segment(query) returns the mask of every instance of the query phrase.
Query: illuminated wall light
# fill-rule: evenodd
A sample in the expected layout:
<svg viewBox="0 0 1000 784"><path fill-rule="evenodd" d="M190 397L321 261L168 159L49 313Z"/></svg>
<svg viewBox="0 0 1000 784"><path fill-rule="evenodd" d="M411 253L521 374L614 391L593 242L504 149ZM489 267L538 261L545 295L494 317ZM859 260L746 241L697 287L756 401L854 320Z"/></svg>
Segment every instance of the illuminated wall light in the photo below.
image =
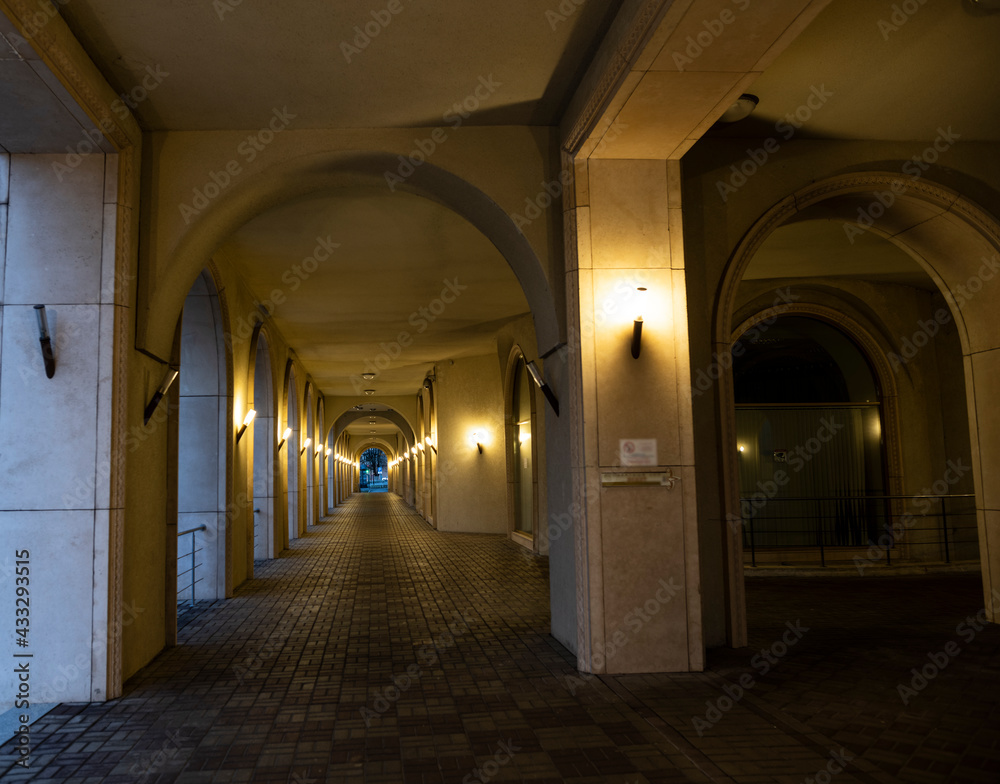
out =
<svg viewBox="0 0 1000 784"><path fill-rule="evenodd" d="M332 453L332 450L328 448L325 452L325 456L329 459Z"/></svg>
<svg viewBox="0 0 1000 784"><path fill-rule="evenodd" d="M321 454L323 450L323 447L321 443L316 445L316 449L315 451L317 455Z"/></svg>
<svg viewBox="0 0 1000 784"><path fill-rule="evenodd" d="M745 452L745 447L742 445L741 444L738 448L741 453Z"/></svg>
<svg viewBox="0 0 1000 784"><path fill-rule="evenodd" d="M437 449L432 439L429 435L425 437L425 444L433 450L436 455L437 453Z"/></svg>
<svg viewBox="0 0 1000 784"><path fill-rule="evenodd" d="M292 433L292 428L286 427L281 436L278 447L279 452L283 446L291 435Z"/></svg>
<svg viewBox="0 0 1000 784"><path fill-rule="evenodd" d="M300 457L311 445L312 439L307 437L303 443L303 445L300 451Z"/></svg>
<svg viewBox="0 0 1000 784"><path fill-rule="evenodd" d="M640 355L643 321L643 312L646 305L646 299L645 292L647 291L646 287L637 287L638 296L637 301L637 314L633 323L633 332L631 346L631 351L632 357L637 359Z"/></svg>
<svg viewBox="0 0 1000 784"><path fill-rule="evenodd" d="M249 425L254 419L256 414L255 410L251 408L248 411L244 419L242 424L237 433L236 440L239 441Z"/></svg>
<svg viewBox="0 0 1000 784"><path fill-rule="evenodd" d="M477 431L472 434L473 439L478 450L479 454L483 454L483 449L482 438L479 432Z"/></svg>

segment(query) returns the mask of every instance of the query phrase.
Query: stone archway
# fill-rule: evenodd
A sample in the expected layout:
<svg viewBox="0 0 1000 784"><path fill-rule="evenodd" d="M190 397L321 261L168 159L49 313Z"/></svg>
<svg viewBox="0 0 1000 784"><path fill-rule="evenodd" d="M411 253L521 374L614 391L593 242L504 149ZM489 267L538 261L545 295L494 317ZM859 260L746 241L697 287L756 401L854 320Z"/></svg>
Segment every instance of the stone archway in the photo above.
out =
<svg viewBox="0 0 1000 784"><path fill-rule="evenodd" d="M713 331L713 354L723 357L731 348L738 287L749 264L766 239L778 228L792 222L819 217L844 221L846 232L874 232L909 254L928 274L947 301L959 335L965 367L984 592L989 619L996 623L1000 609L992 605L991 593L1000 587L1000 488L985 485L984 478L1000 471L1000 421L989 403L1000 395L1000 333L989 297L982 293L1000 272L1000 224L992 215L951 189L924 180L918 181L889 172L872 172L837 176L808 186L777 203L759 218L732 253L717 295ZM723 471L723 520L739 518L738 469L735 460L734 394L732 373L729 369L720 374L719 414ZM746 645L746 622L740 537L726 524L727 626L732 646Z"/></svg>

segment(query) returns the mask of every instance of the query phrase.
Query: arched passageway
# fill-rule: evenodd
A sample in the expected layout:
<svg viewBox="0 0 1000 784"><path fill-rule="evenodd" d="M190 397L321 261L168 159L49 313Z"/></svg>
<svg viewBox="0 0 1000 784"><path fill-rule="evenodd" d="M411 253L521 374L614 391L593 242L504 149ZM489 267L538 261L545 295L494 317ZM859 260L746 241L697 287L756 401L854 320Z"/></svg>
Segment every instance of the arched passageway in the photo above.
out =
<svg viewBox="0 0 1000 784"><path fill-rule="evenodd" d="M303 530L300 526L300 495L299 491L300 481L300 426L297 382L294 367L289 363L287 370L285 390L285 413L288 433L284 447L286 451L286 501L289 543L299 537Z"/></svg>
<svg viewBox="0 0 1000 784"><path fill-rule="evenodd" d="M360 471L359 488L361 493L381 493L388 492L388 480L389 476L388 457L382 449L371 447L364 450L360 456Z"/></svg>
<svg viewBox="0 0 1000 784"><path fill-rule="evenodd" d="M227 348L223 336L223 311L213 275L206 269L196 279L185 301L181 319L177 460L177 518L178 532L176 578L178 603L189 604L199 600L224 598L230 588L228 549L230 533L227 524L227 495L229 491L229 429L232 407L228 374Z"/></svg>
<svg viewBox="0 0 1000 784"><path fill-rule="evenodd" d="M281 549L276 537L280 532L277 526L276 481L279 477L275 460L276 412L272 366L269 345L265 335L258 329L253 366L253 393L252 406L256 413L253 422L253 513L254 517L253 558L257 560L274 558Z"/></svg>
<svg viewBox="0 0 1000 784"><path fill-rule="evenodd" d="M873 173L837 177L810 186L764 213L735 250L719 290L716 325L716 356L731 356L740 336L755 323L774 324L784 314L813 313L852 334L873 369L882 405L880 425L886 462L884 491L900 498L884 505L877 529L852 534L855 545L863 538L864 549L849 560L860 572L892 561L892 554L931 561L943 556L981 559L986 607L999 570L994 564L1000 519L990 511L997 502L984 480L986 466L999 465L993 438L980 439L981 400L994 393L992 373L982 372L1000 357L1000 340L991 327L990 299L969 293L983 289L999 244L996 220L956 193L924 180L918 187L894 174ZM735 357L720 369L722 440L719 447L724 469L731 631L736 645L745 638L743 571L747 538L740 467L747 462L740 450L739 386L733 372L741 368ZM809 231L837 231L844 248L870 245L887 266L869 268L870 283L859 272L849 282L832 270L819 268L809 258L784 266L782 276L761 274L753 269L767 256L769 239L783 231L806 236ZM862 228L857 219L885 192L899 193L892 210L880 209ZM970 535L971 510L961 500L974 494L978 551ZM899 286L897 279L913 291L879 295L879 286ZM781 350L776 333L762 341ZM903 421L920 424L913 428L900 427Z"/></svg>

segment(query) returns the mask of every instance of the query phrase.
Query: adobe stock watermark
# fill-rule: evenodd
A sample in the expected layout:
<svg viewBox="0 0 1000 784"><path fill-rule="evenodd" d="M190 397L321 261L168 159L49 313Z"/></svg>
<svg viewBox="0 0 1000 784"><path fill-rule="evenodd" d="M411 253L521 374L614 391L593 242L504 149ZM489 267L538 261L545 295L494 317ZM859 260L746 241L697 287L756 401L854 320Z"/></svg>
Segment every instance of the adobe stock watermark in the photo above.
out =
<svg viewBox="0 0 1000 784"><path fill-rule="evenodd" d="M939 308L930 319L919 319L917 323L918 328L909 336L900 336L899 352L889 352L888 358L893 370L897 371L915 358L937 335L943 327L953 320L952 312L946 308ZM944 299L959 310L984 289L986 283L992 280L1000 269L1000 259L995 255L991 257L982 256L983 263L976 275L969 278L964 284L943 292Z"/></svg>
<svg viewBox="0 0 1000 784"><path fill-rule="evenodd" d="M776 290L776 295L770 307L759 315L763 317L752 327L746 331L732 347L730 351L721 354L717 352L713 354L712 360L707 369L699 368L692 378L692 395L699 396L709 390L725 371L731 369L736 358L741 357L746 350L745 341L754 341L772 326L780 315L788 310L788 306L800 299L799 295L793 294L790 287Z"/></svg>
<svg viewBox="0 0 1000 784"><path fill-rule="evenodd" d="M728 201L729 196L738 192L782 147L776 136L771 136L759 147L746 149L747 156L741 163L730 165L730 175L724 180L717 180L716 187L724 203ZM834 96L833 92L826 89L824 84L817 86L813 85L809 95L803 103L792 112L787 113L784 118L775 123L775 132L781 136L783 142L787 142Z"/></svg>
<svg viewBox="0 0 1000 784"><path fill-rule="evenodd" d="M38 35L51 20L59 16L59 7L68 5L71 0L52 0L48 2L39 4L39 10L26 19L21 20L24 24L23 30L19 33L15 32L6 36L10 43L18 47L28 46L30 40Z"/></svg>
<svg viewBox="0 0 1000 784"><path fill-rule="evenodd" d="M871 542L865 556L854 556L853 562L860 575L864 576L864 570L884 560L886 554L919 519L923 519L932 509L934 499L946 495L949 489L957 483L972 470L971 466L965 466L959 461L949 460L944 474L929 487L925 487L918 495L914 504L917 508L917 513L912 512L893 519L892 525L886 524L883 529L884 531L875 542Z"/></svg>
<svg viewBox="0 0 1000 784"><path fill-rule="evenodd" d="M352 59L367 49L374 39L393 23L394 19L405 10L402 0L388 0L384 7L370 10L368 19L352 28L354 35L351 41L341 40L340 49L347 63L351 63Z"/></svg>
<svg viewBox="0 0 1000 784"><path fill-rule="evenodd" d="M491 759L480 765L462 779L462 784L486 784L499 774L501 769L512 761L516 753L522 750L522 747L514 745L513 740L509 739L499 743Z"/></svg>
<svg viewBox="0 0 1000 784"><path fill-rule="evenodd" d="M286 106L281 109L273 108L270 120L255 133L248 136L237 145L234 156L218 171L211 169L207 180L202 186L193 188L190 204L182 201L178 207L186 225L208 207L212 200L219 196L244 172L243 164L251 164L274 140L277 135L288 128L290 122L298 116L289 112Z"/></svg>
<svg viewBox="0 0 1000 784"><path fill-rule="evenodd" d="M523 233L524 229L542 216L546 210L555 205L559 205L563 193L568 189L573 187L574 177L573 171L568 169L561 169L557 177L545 182L540 183L540 189L534 196L525 198L524 206L521 212L509 215L517 229ZM628 128L627 124L616 119L602 137L592 154L599 154L604 150Z"/></svg>
<svg viewBox="0 0 1000 784"><path fill-rule="evenodd" d="M468 287L456 278L443 280L443 287L438 297L411 312L406 321L414 331L404 330L399 332L394 340L379 343L379 352L373 357L366 358L361 374L352 374L350 380L356 394L361 394L370 382L363 378L363 374L372 373L376 374L387 369L403 354L404 350L414 343L414 334L419 335L425 332Z"/></svg>
<svg viewBox="0 0 1000 784"><path fill-rule="evenodd" d="M74 145L66 145L67 153L62 162L52 162L51 167L61 183L65 176L78 168L89 155L96 153L104 154L99 145L112 128L112 123L106 118L101 118L100 127L82 131L82 139ZM124 120L131 118L131 110L135 109L150 96L170 74L159 65L146 67L146 72L142 79L129 90L120 94L111 104L112 111Z"/></svg>
<svg viewBox="0 0 1000 784"><path fill-rule="evenodd" d="M909 184L895 179L888 190L875 192L875 200L865 207L859 207L857 217L853 223L844 223L844 229L848 240L852 245L857 236L862 235L895 204L897 197L907 192L913 183L919 181L930 167L961 138L961 134L955 133L950 126L946 129L939 127L936 139L919 154L914 156L901 167L902 174L909 175Z"/></svg>
<svg viewBox="0 0 1000 784"><path fill-rule="evenodd" d="M745 697L749 690L755 687L758 681L750 672L743 672L736 683L728 683L722 687L723 695L706 701L706 710L703 716L696 716L691 719L699 738L714 726ZM773 669L804 636L811 629L802 625L798 618L794 623L790 621L786 622L786 631L767 648L763 648L750 659L750 666L758 673L758 677L764 677Z"/></svg>
<svg viewBox="0 0 1000 784"><path fill-rule="evenodd" d="M283 305L287 300L287 294L298 290L323 264L331 259L335 251L342 246L329 236L316 236L316 244L311 254L284 271L281 276L281 280L287 288L273 288L264 300L257 303L255 309L248 314L242 314L234 321L232 330L225 333L223 339L228 348L232 348L235 341L249 341L260 319L261 311L265 311L268 316L273 316L278 306Z"/></svg>
<svg viewBox="0 0 1000 784"><path fill-rule="evenodd" d="M623 622L628 628L628 633L618 628L609 642L598 644L592 653L591 660L593 667L598 670L603 670L608 662L615 658L618 653L629 644L633 635L637 634L676 596L682 592L682 587L675 584L672 578L659 580L657 590L651 597L629 611L624 617ZM578 688L591 682L599 676L592 673L579 673L577 674L564 676L565 684L571 695L575 696Z"/></svg>
<svg viewBox="0 0 1000 784"><path fill-rule="evenodd" d="M132 764L129 769L129 773L137 778L140 782L157 773L172 759L177 755L185 743L192 741L195 737L182 735L180 731L175 730L166 733L165 739L157 750L153 752L143 752L139 760Z"/></svg>
<svg viewBox="0 0 1000 784"><path fill-rule="evenodd" d="M790 483L792 475L799 472L845 427L844 423L835 421L832 417L820 418L820 425L815 435L786 453L785 460L790 467L791 473L781 468L774 472L772 479L758 481L758 491L747 499L754 512L765 506L768 501L776 497L782 488ZM746 525L747 521L741 518L738 525ZM736 525L735 519L730 518L731 527Z"/></svg>
<svg viewBox="0 0 1000 784"><path fill-rule="evenodd" d="M807 777L803 780L802 784L830 784L834 776L844 772L849 761L853 760L856 756L842 748L838 751L831 751L830 755L830 759L824 767L812 775Z"/></svg>
<svg viewBox="0 0 1000 784"><path fill-rule="evenodd" d="M395 192L397 186L404 183L422 165L449 139L449 133L444 126L438 126L422 139L414 139L414 148L408 156L397 155L398 164L395 171L386 170L383 175L391 192ZM458 129L466 120L495 94L503 84L495 81L492 73L487 77L480 76L477 84L464 99L455 103L442 114L442 121L452 129Z"/></svg>
<svg viewBox="0 0 1000 784"><path fill-rule="evenodd" d="M891 34L899 31L925 4L928 0L904 0L900 3L892 3L891 8L891 13L888 20L881 18L877 21L876 26L882 36L884 41L888 41Z"/></svg>
<svg viewBox="0 0 1000 784"><path fill-rule="evenodd" d="M452 614L453 620L448 625L448 630L439 634L431 643L423 645L417 652L418 660L407 666L405 672L392 677L392 682L377 692L372 702L372 707L363 706L359 710L367 728L371 727L373 721L388 711L400 698L407 691L426 673L421 664L431 667L438 663L440 652L456 645L456 640L470 630L474 619L455 610Z"/></svg>
<svg viewBox="0 0 1000 784"><path fill-rule="evenodd" d="M683 51L675 50L672 56L674 64L678 71L684 71L687 66L691 65L722 36L736 20L738 14L746 11L751 6L751 0L730 0L737 10L723 6L716 17L702 21L700 30L694 35L688 35L685 40L686 46Z"/></svg>
<svg viewBox="0 0 1000 784"><path fill-rule="evenodd" d="M962 648L955 640L950 640L940 650L926 653L927 661L918 668L914 667L910 671L911 677L908 684L901 682L897 685L897 692L904 706L908 706L912 699L925 689L935 679L962 653ZM985 606L974 616L969 616L956 626L955 632L968 646L989 624L989 614L1000 610L1000 591L994 588L991 592L989 609Z"/></svg>
<svg viewBox="0 0 1000 784"><path fill-rule="evenodd" d="M549 25L551 30L555 31L558 25L568 20L587 0L561 0L558 6L546 10L544 15Z"/></svg>

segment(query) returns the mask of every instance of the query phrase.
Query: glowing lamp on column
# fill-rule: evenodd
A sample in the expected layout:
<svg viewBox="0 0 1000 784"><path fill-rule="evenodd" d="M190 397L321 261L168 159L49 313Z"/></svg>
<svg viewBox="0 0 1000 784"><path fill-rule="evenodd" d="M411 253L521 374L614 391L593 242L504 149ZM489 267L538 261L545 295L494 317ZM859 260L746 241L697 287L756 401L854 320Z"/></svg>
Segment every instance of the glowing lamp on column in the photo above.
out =
<svg viewBox="0 0 1000 784"><path fill-rule="evenodd" d="M239 441L249 425L254 420L256 412L252 408L248 410L242 424L237 433L236 440Z"/></svg>
<svg viewBox="0 0 1000 784"><path fill-rule="evenodd" d="M425 444L433 450L435 454L437 454L437 450L432 437L429 435L425 437Z"/></svg>
<svg viewBox="0 0 1000 784"><path fill-rule="evenodd" d="M646 306L645 298L646 287L637 287L637 304L636 308L637 314L633 323L633 331L631 345L631 353L632 357L638 359L640 355L643 321L643 311Z"/></svg>
<svg viewBox="0 0 1000 784"><path fill-rule="evenodd" d="M300 456L311 446L312 442L311 437L307 437L303 443L303 445L300 451Z"/></svg>
<svg viewBox="0 0 1000 784"><path fill-rule="evenodd" d="M291 435L292 431L290 427L286 427L281 436L278 446L278 451L280 451L283 446Z"/></svg>
<svg viewBox="0 0 1000 784"><path fill-rule="evenodd" d="M328 448L325 452L325 456L329 459L332 453L332 449Z"/></svg>
<svg viewBox="0 0 1000 784"><path fill-rule="evenodd" d="M471 439L475 445L479 453L479 454L483 454L483 442L484 438L482 433L479 431L473 431Z"/></svg>

